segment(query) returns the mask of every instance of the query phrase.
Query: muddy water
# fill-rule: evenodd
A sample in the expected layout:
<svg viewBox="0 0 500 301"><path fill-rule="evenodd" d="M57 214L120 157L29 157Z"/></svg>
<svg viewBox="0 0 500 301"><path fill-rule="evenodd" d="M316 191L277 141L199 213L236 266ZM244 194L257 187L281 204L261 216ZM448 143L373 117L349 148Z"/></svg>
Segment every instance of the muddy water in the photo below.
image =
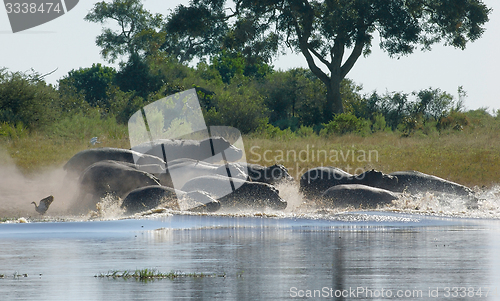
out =
<svg viewBox="0 0 500 301"><path fill-rule="evenodd" d="M6 300L175 300L182 299L263 300L284 300L308 297L358 300L384 300L406 295L411 300L441 299L464 296L460 299L475 299L498 300L500 291L500 257L500 224L498 220L454 218L412 214L381 212L351 212L337 214L324 218L163 214L151 218L80 222L8 223L0 224L0 293ZM160 272L205 273L206 277L199 278L187 277L142 281L95 277L113 271L131 271L144 268L155 269Z"/></svg>

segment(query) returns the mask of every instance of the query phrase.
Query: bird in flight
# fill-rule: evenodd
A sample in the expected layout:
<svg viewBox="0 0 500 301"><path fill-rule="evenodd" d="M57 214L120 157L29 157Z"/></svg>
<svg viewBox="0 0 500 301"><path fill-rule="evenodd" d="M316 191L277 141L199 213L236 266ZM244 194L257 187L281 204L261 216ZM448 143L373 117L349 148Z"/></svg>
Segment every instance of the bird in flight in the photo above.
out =
<svg viewBox="0 0 500 301"><path fill-rule="evenodd" d="M54 198L52 195L49 196L41 200L40 201L38 207L37 204L34 202L31 203L35 205L35 210L42 215L45 214L49 207L52 202L53 202Z"/></svg>

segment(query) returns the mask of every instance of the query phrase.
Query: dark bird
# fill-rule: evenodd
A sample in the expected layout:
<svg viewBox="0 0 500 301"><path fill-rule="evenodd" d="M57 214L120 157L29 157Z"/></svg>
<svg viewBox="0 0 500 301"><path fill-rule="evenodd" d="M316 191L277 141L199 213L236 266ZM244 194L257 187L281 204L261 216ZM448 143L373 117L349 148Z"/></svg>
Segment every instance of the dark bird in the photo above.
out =
<svg viewBox="0 0 500 301"><path fill-rule="evenodd" d="M38 207L37 204L34 202L31 203L35 205L35 210L42 215L45 214L49 207L52 202L53 202L54 198L52 195L49 196L41 200L40 201Z"/></svg>

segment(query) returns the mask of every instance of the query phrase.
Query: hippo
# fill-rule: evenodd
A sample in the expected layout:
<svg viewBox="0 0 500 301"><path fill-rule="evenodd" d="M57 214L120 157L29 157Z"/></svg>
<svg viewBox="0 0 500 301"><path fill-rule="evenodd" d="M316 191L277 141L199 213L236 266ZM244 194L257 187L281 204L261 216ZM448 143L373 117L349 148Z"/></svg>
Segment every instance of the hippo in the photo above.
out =
<svg viewBox="0 0 500 301"><path fill-rule="evenodd" d="M135 164L134 157L138 160L137 164L153 164L163 166L165 166L165 162L159 158L154 156L142 154L131 150L126 149L103 147L105 148L95 148L84 150L79 152L71 158L69 160L63 167L69 174L75 177L80 176L83 171L91 165L97 162L107 160L111 160Z"/></svg>
<svg viewBox="0 0 500 301"><path fill-rule="evenodd" d="M126 214L133 214L142 212L159 207L160 206L175 210L181 210L181 207L187 206L189 211L202 212L212 212L217 211L220 207L220 203L205 193L195 191L187 193L179 191L169 187L152 185L154 186L147 186L135 189L128 193L126 197L122 200L121 208L126 210ZM177 196L182 196L182 199L179 201Z"/></svg>
<svg viewBox="0 0 500 301"><path fill-rule="evenodd" d="M338 168L332 167L325 167L321 166L321 167L312 168L307 171L301 176L299 184L300 184L300 190L306 198L311 198L320 196L324 191L333 186L341 184L341 180L345 178L352 177L352 175Z"/></svg>
<svg viewBox="0 0 500 301"><path fill-rule="evenodd" d="M378 188L389 190L396 186L398 182L398 178L389 174L386 174L382 172L373 169L360 174L350 177L349 177L346 184L360 184L373 187Z"/></svg>
<svg viewBox="0 0 500 301"><path fill-rule="evenodd" d="M348 184L359 184L379 188L390 190L397 185L398 180L397 177L385 174L379 171L373 170L367 171L358 175L352 175L340 169L331 167L318 167L309 170L301 176L300 183L300 189L306 198L314 198L319 196L329 188L337 185Z"/></svg>
<svg viewBox="0 0 500 301"><path fill-rule="evenodd" d="M373 209L380 205L390 204L394 200L398 200L398 194L387 190L360 184L340 184L342 185L337 185L330 188L325 191L317 203L324 207L331 207L352 206L356 208Z"/></svg>
<svg viewBox="0 0 500 301"><path fill-rule="evenodd" d="M160 186L158 178L146 172L120 163L116 161L100 161L89 166L82 174L79 179L79 194L76 199L77 203L74 206L73 211L86 211L95 209L95 205L104 197L110 194L122 198L129 192L137 188L152 185ZM91 197L90 202L86 197L89 193Z"/></svg>
<svg viewBox="0 0 500 301"><path fill-rule="evenodd" d="M402 192L405 190L411 193L416 193L430 191L440 192L452 194L460 196L464 196L468 197L474 193L470 188L435 176L412 170L410 171L400 171L389 174L398 178L398 184L391 189L393 191Z"/></svg>
<svg viewBox="0 0 500 301"><path fill-rule="evenodd" d="M227 161L233 162L242 159L243 151L235 147L225 139L221 137L213 137L202 140L187 140L165 139L159 139L152 142L146 142L132 147L133 150L138 152L155 156L169 162L181 158L186 158L213 163L223 160L221 156L215 156L223 151Z"/></svg>
<svg viewBox="0 0 500 301"><path fill-rule="evenodd" d="M275 164L271 166L267 167L260 165L256 164L244 163L239 163L248 173L248 177L250 181L257 182L265 183L273 185L278 184L282 182L290 182L295 179L289 174L287 169L283 165L279 164Z"/></svg>
<svg viewBox="0 0 500 301"><path fill-rule="evenodd" d="M467 207L470 209L478 209L478 200L473 191L469 188L460 184L449 181L435 176L412 170L410 171L400 171L389 174L398 178L398 184L388 190L397 192L401 192L405 191L411 193L430 192L450 194L467 199Z"/></svg>
<svg viewBox="0 0 500 301"><path fill-rule="evenodd" d="M274 186L264 183L254 182L250 182L238 179L231 179L234 186L239 188L233 191L228 177L217 175L210 175L195 178L187 182L181 190L188 192L197 190L207 192L219 201L221 205L221 209L241 209L245 208L254 209L260 209L269 208L278 210L282 210L286 208L287 204L279 195L279 191Z"/></svg>
<svg viewBox="0 0 500 301"><path fill-rule="evenodd" d="M238 164L229 163L220 165L208 163L206 162L183 158L185 159L178 159L173 162L168 164L168 168L166 171L167 175L166 177L170 178L170 183L165 185L167 186L178 189L184 186L185 183L190 180L197 177L207 175L214 175L231 176L231 178L237 178L243 180L245 180L249 177L243 167Z"/></svg>

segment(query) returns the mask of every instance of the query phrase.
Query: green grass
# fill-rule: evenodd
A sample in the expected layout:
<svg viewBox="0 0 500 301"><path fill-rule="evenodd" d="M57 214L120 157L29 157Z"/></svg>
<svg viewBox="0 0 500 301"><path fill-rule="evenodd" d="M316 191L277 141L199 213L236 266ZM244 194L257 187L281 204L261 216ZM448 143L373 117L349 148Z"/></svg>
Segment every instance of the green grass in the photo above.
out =
<svg viewBox="0 0 500 301"><path fill-rule="evenodd" d="M172 271L168 273L164 273L160 272L155 269L150 269L146 268L141 270L129 271L117 271L119 270L110 271L105 274L99 274L94 277L101 278L109 278L116 279L120 278L125 279L130 279L132 278L136 280L145 282L153 280L162 279L172 279L170 280L181 278L194 278L217 277L225 277L225 274L215 274L193 273L185 273L177 271Z"/></svg>
<svg viewBox="0 0 500 301"><path fill-rule="evenodd" d="M500 159L500 122L468 127L463 131L434 132L428 135L417 133L411 137L403 137L398 132L380 132L365 136L350 134L340 136L334 135L323 137L314 134L306 137L300 137L291 132L271 138L255 135L247 135L243 138L245 145L247 162L268 165L279 163L285 165L296 179L309 168L320 166L335 166L352 173L356 173L374 168L387 173L405 170L415 170L434 175L469 186L491 186L499 183ZM93 147L115 147L130 148L126 125L119 125L111 119L90 118L81 116L73 116L54 125L43 132L35 132L0 136L0 165L13 161L24 174L32 174L53 166L61 166L70 158L79 151ZM97 137L101 143L95 146L90 145L91 137Z"/></svg>
<svg viewBox="0 0 500 301"><path fill-rule="evenodd" d="M3 135L0 130L0 164L4 164L8 162L12 159L19 169L26 174L37 172L46 167L61 166L76 153L82 150L93 147L113 147L130 148L126 125L117 124L114 118L86 117L79 114L63 119L47 128L42 131L33 131L30 133L17 134L15 129L8 128L8 125L2 125L4 130L3 133L9 133ZM99 144L92 146L89 141L93 137L98 137Z"/></svg>
<svg viewBox="0 0 500 301"><path fill-rule="evenodd" d="M415 170L434 175L469 186L491 186L499 183L500 159L500 131L496 130L475 129L467 132L451 132L446 134L427 136L402 137L396 133L378 133L365 137L354 135L332 136L326 138L315 136L307 138L272 139L262 139L254 137L245 139L247 162L265 165L280 163L286 166L293 177L298 178L307 169L318 166L332 166L340 168L352 173L358 173L364 170L377 169L387 173L406 170Z"/></svg>

